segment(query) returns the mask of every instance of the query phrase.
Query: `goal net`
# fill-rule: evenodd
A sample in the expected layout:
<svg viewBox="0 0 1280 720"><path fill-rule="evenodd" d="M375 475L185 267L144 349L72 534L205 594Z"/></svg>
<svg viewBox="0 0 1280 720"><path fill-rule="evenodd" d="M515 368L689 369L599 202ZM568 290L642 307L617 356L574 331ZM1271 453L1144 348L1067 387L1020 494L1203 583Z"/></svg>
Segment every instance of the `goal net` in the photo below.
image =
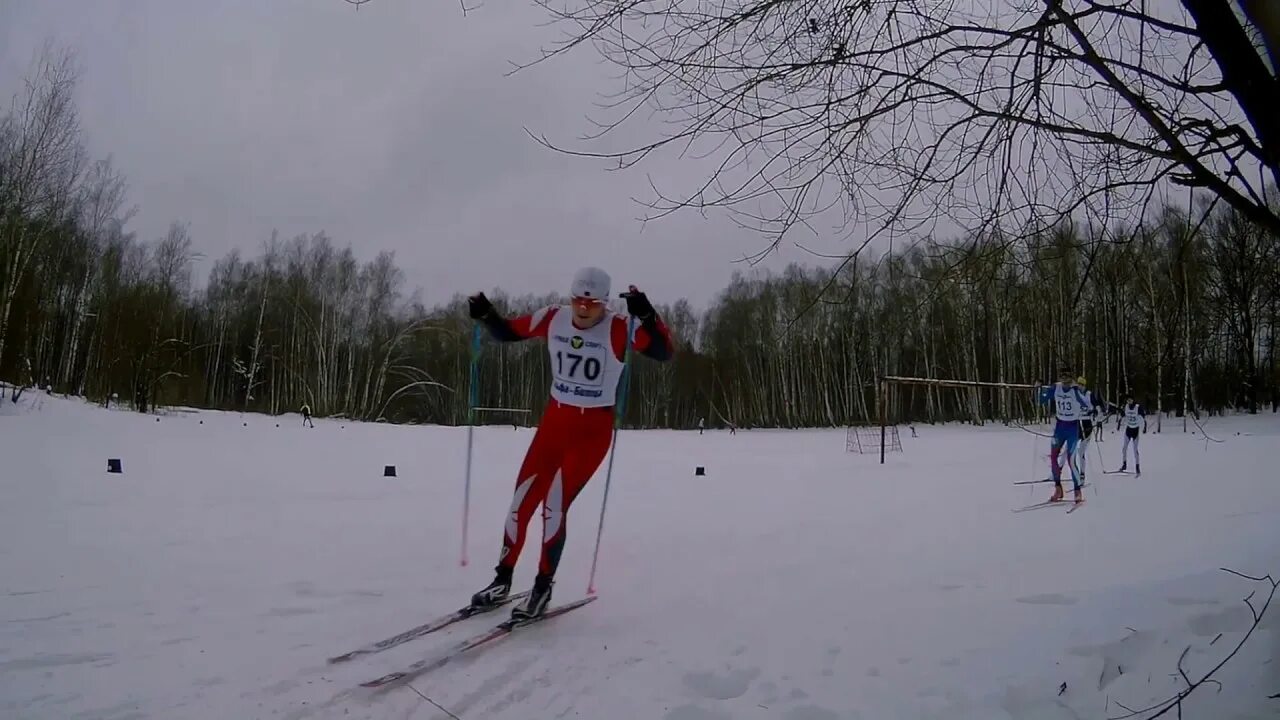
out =
<svg viewBox="0 0 1280 720"><path fill-rule="evenodd" d="M881 428L876 426L851 426L847 428L846 447L846 452L861 454L878 454L883 450L887 452L903 452L898 427L896 425L885 427L883 434Z"/></svg>
<svg viewBox="0 0 1280 720"><path fill-rule="evenodd" d="M1013 420L1035 418L1037 414L1035 391L1039 386L1033 384L975 381L920 377L886 376L880 378L876 400L880 426L874 430L885 438L877 448L884 464L886 451L901 452L901 444L897 437L897 425L921 421L928 422L964 421L977 425L996 420L1008 423ZM891 448L896 442L898 450Z"/></svg>

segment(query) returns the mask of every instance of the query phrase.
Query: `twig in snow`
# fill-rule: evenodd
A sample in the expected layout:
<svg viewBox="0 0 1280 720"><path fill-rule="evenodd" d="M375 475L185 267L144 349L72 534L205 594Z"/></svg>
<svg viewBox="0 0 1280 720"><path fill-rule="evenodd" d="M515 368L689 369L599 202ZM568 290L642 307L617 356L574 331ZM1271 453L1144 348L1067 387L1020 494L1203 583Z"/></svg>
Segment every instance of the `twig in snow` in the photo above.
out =
<svg viewBox="0 0 1280 720"><path fill-rule="evenodd" d="M1177 663L1177 668L1178 672L1182 678L1190 688L1192 684L1185 671L1182 666L1185 659L1191 648L1191 646L1187 646L1181 654Z"/></svg>
<svg viewBox="0 0 1280 720"><path fill-rule="evenodd" d="M1145 716L1142 720L1154 720L1176 709L1178 718L1182 717L1182 702L1187 696L1201 685L1210 682L1216 684L1221 692L1222 684L1211 677L1227 662L1236 655L1259 625L1280 585L1270 574L1260 577L1254 577L1226 568L1219 568L1224 571L1255 582L1267 581L1272 588L1260 609L1251 604L1256 590L1250 593L1244 600L1253 613L1254 622L1234 649L1197 681L1192 683L1181 665L1190 650L1190 646L1181 653L1177 665L1177 671L1188 686L1173 697L1139 710L1132 710L1117 701L1117 705L1127 710L1129 714L1118 716L1110 716L1108 720L1122 720L1151 712L1155 713Z"/></svg>
<svg viewBox="0 0 1280 720"><path fill-rule="evenodd" d="M1192 418L1193 422L1200 430L1205 439L1217 443L1223 443L1223 440L1214 438L1208 435L1198 419L1193 414ZM1206 447L1207 449L1207 442Z"/></svg>
<svg viewBox="0 0 1280 720"><path fill-rule="evenodd" d="M463 720L452 712L424 694L411 684L407 686L414 691L417 695L447 715L454 720Z"/></svg>

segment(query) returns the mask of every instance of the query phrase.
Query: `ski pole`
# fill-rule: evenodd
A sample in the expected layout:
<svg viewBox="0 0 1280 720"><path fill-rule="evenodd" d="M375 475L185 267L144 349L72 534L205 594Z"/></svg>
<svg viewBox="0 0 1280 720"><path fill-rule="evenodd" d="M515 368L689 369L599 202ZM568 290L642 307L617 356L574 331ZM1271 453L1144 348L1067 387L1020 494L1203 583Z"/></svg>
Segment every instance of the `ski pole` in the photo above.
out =
<svg viewBox="0 0 1280 720"><path fill-rule="evenodd" d="M618 433L625 412L630 380L632 339L634 334L635 317L631 316L628 321L628 331L624 356L624 362L622 388L615 417L612 442L606 474L605 485L599 522L589 579L587 595L596 595L595 578L600 547L614 461L616 454Z"/></svg>
<svg viewBox="0 0 1280 720"><path fill-rule="evenodd" d="M1107 474L1105 468L1105 462L1100 447L1091 442L1090 445L1095 447L1098 463L1099 473L1103 475ZM1099 485L1097 480L1101 478L1096 478L1093 484L1095 496L1099 495Z"/></svg>
<svg viewBox="0 0 1280 720"><path fill-rule="evenodd" d="M465 567L468 563L468 556L467 552L468 538L469 504L472 468L474 425L474 409L478 403L478 359L480 354L482 330L479 324L475 324L471 345L470 370L470 378L467 415L467 445L464 486L464 502L462 522L462 535L460 565Z"/></svg>

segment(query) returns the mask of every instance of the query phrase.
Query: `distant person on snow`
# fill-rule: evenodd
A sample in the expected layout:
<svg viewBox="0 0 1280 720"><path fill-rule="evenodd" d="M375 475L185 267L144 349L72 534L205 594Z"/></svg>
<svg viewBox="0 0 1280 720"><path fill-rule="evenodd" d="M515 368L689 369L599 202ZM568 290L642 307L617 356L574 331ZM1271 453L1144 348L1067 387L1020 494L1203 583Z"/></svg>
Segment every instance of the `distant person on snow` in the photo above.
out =
<svg viewBox="0 0 1280 720"><path fill-rule="evenodd" d="M1075 502L1080 503L1084 501L1079 474L1074 461L1080 432L1080 420L1092 412L1092 408L1080 388L1076 386L1069 368L1063 367L1059 374L1059 382L1041 389L1040 402L1045 405L1052 403L1055 409L1056 423L1051 443L1050 466L1055 489L1049 501L1058 502L1065 496L1061 480L1061 468L1058 462L1059 455L1065 449L1067 466L1071 467Z"/></svg>
<svg viewBox="0 0 1280 720"><path fill-rule="evenodd" d="M304 404L301 408L301 412L303 416L303 425L315 428L311 418L311 411L308 404Z"/></svg>
<svg viewBox="0 0 1280 720"><path fill-rule="evenodd" d="M1080 438L1076 455L1080 481L1085 483L1087 472L1087 451L1096 427L1101 428L1100 414L1102 401L1091 391L1087 389L1087 381L1084 376L1076 377L1076 383L1087 404L1088 411L1082 411L1079 422L1080 428Z"/></svg>
<svg viewBox="0 0 1280 720"><path fill-rule="evenodd" d="M698 424L699 431L699 435L703 434L705 430L705 418L700 418Z"/></svg>
<svg viewBox="0 0 1280 720"><path fill-rule="evenodd" d="M1117 431L1121 424L1125 425L1125 438L1122 449L1122 465L1119 471L1124 473L1127 469L1128 448L1132 442L1135 462L1135 474L1140 477L1140 459L1138 447L1139 437L1138 429L1141 425L1144 435L1147 431L1147 423L1144 407L1134 401L1132 394L1127 394L1125 405L1121 414L1117 419Z"/></svg>
<svg viewBox="0 0 1280 720"><path fill-rule="evenodd" d="M505 528L494 581L471 598L474 608L491 607L505 601L510 592L514 570L524 542L526 527L538 502L543 503L543 532L540 561L534 586L524 602L513 609L512 620L524 620L541 615L549 604L554 576L566 539L566 514L571 504L601 464L611 445L615 403L628 341L635 350L657 361L669 361L673 353L670 333L644 293L631 285L625 296L628 313L639 321L633 335L628 338L628 320L607 308L611 281L609 275L597 267L579 269L572 281L570 306L555 305L509 320L502 318L482 292L469 298L469 316L485 324L493 337L505 343L543 337L547 342L552 377L551 396L521 466Z"/></svg>

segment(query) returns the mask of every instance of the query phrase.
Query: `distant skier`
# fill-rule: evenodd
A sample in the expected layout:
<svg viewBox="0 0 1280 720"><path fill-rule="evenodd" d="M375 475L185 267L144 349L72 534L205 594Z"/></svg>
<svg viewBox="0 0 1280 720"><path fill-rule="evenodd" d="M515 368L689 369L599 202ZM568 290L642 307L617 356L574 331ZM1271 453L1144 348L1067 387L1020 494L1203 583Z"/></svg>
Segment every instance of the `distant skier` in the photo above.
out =
<svg viewBox="0 0 1280 720"><path fill-rule="evenodd" d="M700 418L698 423L699 435L703 434L705 430L705 418Z"/></svg>
<svg viewBox="0 0 1280 720"><path fill-rule="evenodd" d="M1063 500L1064 492L1061 480L1061 468L1058 462L1059 455L1065 449L1066 463L1071 468L1075 503L1084 502L1080 477L1076 469L1075 459L1080 430L1080 419L1093 410L1081 390L1074 383L1070 370L1064 367L1059 374L1059 382L1052 386L1042 387L1039 401L1045 405L1052 403L1055 409L1056 423L1051 443L1050 466L1055 489L1049 501L1054 502Z"/></svg>
<svg viewBox="0 0 1280 720"><path fill-rule="evenodd" d="M1080 480L1082 484L1086 479L1087 471L1087 450L1094 434L1095 427L1101 428L1099 416L1102 401L1091 391L1087 389L1087 379L1083 376L1076 377L1076 383L1089 409L1081 412L1079 423L1080 429L1080 438L1077 448L1076 457Z"/></svg>
<svg viewBox="0 0 1280 720"><path fill-rule="evenodd" d="M312 421L311 410L308 404L304 403L300 409L303 416L303 425L314 428L314 424Z"/></svg>
<svg viewBox="0 0 1280 720"><path fill-rule="evenodd" d="M1108 399L1102 398L1095 395L1093 399L1095 411L1094 416L1094 439L1100 443L1104 441L1105 433L1105 426L1109 421L1112 415L1116 413L1118 407Z"/></svg>
<svg viewBox="0 0 1280 720"><path fill-rule="evenodd" d="M1140 477L1140 459L1138 446L1139 438L1138 429L1141 425L1142 433L1147 433L1147 422L1144 407L1134 401L1132 394L1127 394L1125 406L1117 420L1117 431L1123 422L1125 429L1125 438L1122 449L1122 465L1119 471L1124 473L1127 469L1128 447L1132 443L1135 462L1135 474Z"/></svg>
<svg viewBox="0 0 1280 720"><path fill-rule="evenodd" d="M469 316L485 324L494 338L506 342L546 338L552 375L551 396L519 471L493 582L472 597L472 605L480 608L491 607L504 601L510 593L513 573L525 539L525 529L538 503L543 503L543 535L538 571L532 590L523 604L513 608L512 619L526 619L543 614L550 600L554 576L565 544L567 510L606 456L611 443L615 401L628 341L635 350L657 361L669 361L673 352L669 331L643 292L631 285L625 296L628 313L639 321L632 338L628 338L628 319L607 309L611 278L600 268L587 267L576 272L571 285L571 305L551 305L508 321L500 316L482 292L469 298Z"/></svg>

